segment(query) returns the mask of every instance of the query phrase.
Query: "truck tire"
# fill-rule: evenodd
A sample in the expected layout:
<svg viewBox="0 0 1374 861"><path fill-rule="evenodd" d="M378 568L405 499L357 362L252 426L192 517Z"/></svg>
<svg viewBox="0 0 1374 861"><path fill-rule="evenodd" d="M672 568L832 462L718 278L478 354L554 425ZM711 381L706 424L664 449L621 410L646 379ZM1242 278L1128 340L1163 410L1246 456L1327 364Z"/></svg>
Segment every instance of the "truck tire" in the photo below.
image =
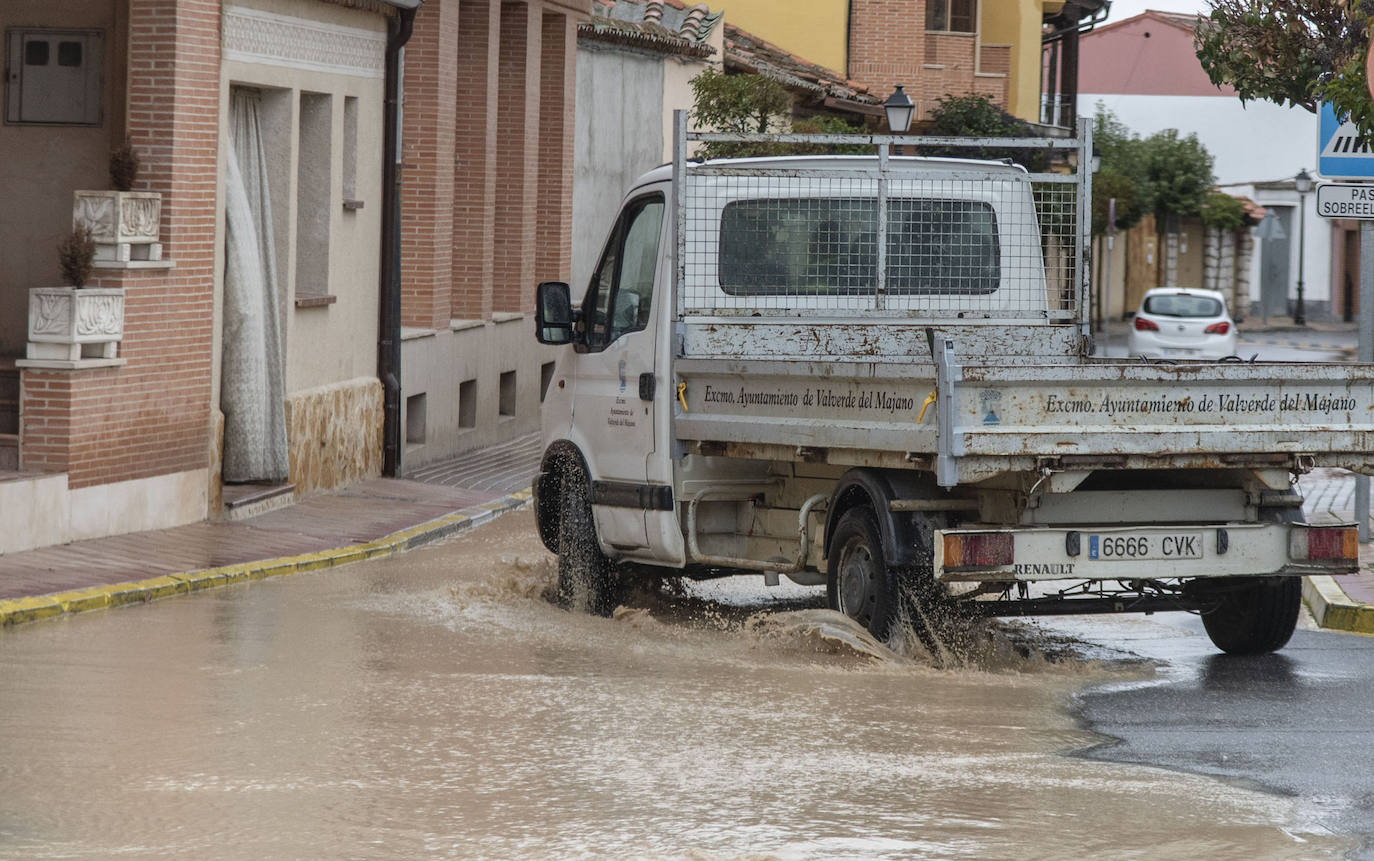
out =
<svg viewBox="0 0 1374 861"><path fill-rule="evenodd" d="M619 597L618 580L610 559L599 548L589 498L589 481L580 466L566 466L562 473L558 543L558 565L557 594L559 603L568 609L608 617L614 610Z"/></svg>
<svg viewBox="0 0 1374 861"><path fill-rule="evenodd" d="M889 567L884 556L880 529L872 509L865 505L852 508L843 514L833 534L827 565L827 598L829 607L843 613L863 626L880 641L888 636L899 606L899 592L895 574Z"/></svg>
<svg viewBox="0 0 1374 861"><path fill-rule="evenodd" d="M1301 608L1301 578L1294 576L1273 578L1247 578L1242 581L1233 581L1218 589L1219 603L1215 608L1202 614L1204 628L1215 646L1224 652L1235 655L1252 655L1278 651L1290 640Z"/></svg>

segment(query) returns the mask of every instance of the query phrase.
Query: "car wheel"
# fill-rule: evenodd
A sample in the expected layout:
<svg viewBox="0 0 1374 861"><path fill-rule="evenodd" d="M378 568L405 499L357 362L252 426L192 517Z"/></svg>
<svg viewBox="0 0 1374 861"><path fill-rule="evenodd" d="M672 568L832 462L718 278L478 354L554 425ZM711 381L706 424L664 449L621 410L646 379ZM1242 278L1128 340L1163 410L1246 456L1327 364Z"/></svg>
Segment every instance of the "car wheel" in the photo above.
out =
<svg viewBox="0 0 1374 861"><path fill-rule="evenodd" d="M827 563L827 597L830 608L845 614L881 640L887 638L896 615L899 597L896 578L888 566L882 548L881 533L872 509L866 506L858 506L844 513L836 526Z"/></svg>

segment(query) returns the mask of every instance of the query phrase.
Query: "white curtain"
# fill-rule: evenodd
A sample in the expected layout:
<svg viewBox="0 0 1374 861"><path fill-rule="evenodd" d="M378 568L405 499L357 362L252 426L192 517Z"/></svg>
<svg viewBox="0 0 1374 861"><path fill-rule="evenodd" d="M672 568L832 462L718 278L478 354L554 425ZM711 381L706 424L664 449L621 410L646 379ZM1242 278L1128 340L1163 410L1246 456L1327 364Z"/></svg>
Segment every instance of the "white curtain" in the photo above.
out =
<svg viewBox="0 0 1374 861"><path fill-rule="evenodd" d="M282 480L288 476L281 319L266 160L260 117L260 96L255 90L233 89L230 108L230 151L227 161L226 258L221 386L221 408L225 416L223 480L229 482Z"/></svg>

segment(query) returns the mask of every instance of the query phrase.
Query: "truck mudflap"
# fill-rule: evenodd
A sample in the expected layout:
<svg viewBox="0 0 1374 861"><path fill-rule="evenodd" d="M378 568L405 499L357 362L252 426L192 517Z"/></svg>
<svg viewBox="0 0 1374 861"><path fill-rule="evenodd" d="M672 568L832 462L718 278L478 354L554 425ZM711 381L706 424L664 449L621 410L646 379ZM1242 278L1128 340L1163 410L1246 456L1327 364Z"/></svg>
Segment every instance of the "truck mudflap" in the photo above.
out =
<svg viewBox="0 0 1374 861"><path fill-rule="evenodd" d="M1025 582L1063 580L1147 580L1330 574L1352 573L1358 568L1358 539L1355 525L1311 525L1295 523L1229 523L1172 525L936 530L934 546L934 575L941 582Z"/></svg>

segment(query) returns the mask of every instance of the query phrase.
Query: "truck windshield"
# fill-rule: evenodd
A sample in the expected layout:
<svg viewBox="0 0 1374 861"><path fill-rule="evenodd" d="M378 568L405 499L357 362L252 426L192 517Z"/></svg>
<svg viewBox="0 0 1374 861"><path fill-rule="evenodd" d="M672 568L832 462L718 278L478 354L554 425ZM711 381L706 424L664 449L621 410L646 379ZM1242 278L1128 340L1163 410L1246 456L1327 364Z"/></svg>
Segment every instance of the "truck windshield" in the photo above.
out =
<svg viewBox="0 0 1374 861"><path fill-rule="evenodd" d="M1223 307L1221 302L1211 297L1186 294L1160 294L1147 297L1142 308L1145 313L1154 315L1189 318L1207 318L1221 316L1223 312Z"/></svg>
<svg viewBox="0 0 1374 861"><path fill-rule="evenodd" d="M871 198L833 198L742 199L725 204L722 212L718 271L721 288L729 295L824 295L873 293L876 282L877 202ZM1000 256L996 216L990 204L973 200L893 198L888 203L887 248L887 293L900 295L935 294L984 295L998 290L1000 275Z"/></svg>

